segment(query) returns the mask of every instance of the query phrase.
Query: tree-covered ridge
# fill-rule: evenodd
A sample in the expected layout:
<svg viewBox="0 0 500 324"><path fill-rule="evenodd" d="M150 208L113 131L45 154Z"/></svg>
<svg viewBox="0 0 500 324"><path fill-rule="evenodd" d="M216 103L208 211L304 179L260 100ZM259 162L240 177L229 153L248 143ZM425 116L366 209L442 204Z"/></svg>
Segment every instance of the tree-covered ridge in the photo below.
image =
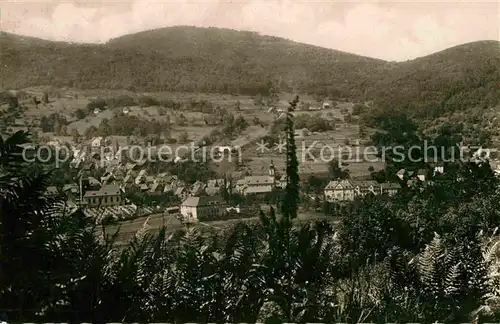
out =
<svg viewBox="0 0 500 324"><path fill-rule="evenodd" d="M433 118L448 112L459 111L473 107L492 107L499 102L500 62L498 41L484 41L465 44L417 59L398 63L369 58L329 49L293 42L277 37L263 36L256 33L214 28L170 27L128 35L111 40L105 44L79 44L54 42L0 32L0 62L3 72L0 78L0 87L6 89L17 89L30 86L45 85L86 89L126 89L138 91L172 91L258 95L268 95L272 83L282 92L303 92L335 100L346 98L355 101L374 101L378 107L398 107L418 116Z"/></svg>
<svg viewBox="0 0 500 324"><path fill-rule="evenodd" d="M282 90L290 90L294 87L302 87L311 81L330 80L340 77L354 82L367 67L377 69L386 62L341 52L293 42L274 37L262 36L254 33L212 28L172 27L129 35L115 39L103 45L77 44L60 44L29 38L22 39L17 36L4 33L0 36L2 50L1 63L8 66L7 74L3 74L2 87L15 88L45 84L56 86L73 86L77 88L94 88L180 91L252 94L265 93L270 79L279 82Z"/></svg>
<svg viewBox="0 0 500 324"><path fill-rule="evenodd" d="M399 64L398 68L381 80L369 90L367 96L375 99L377 106L382 107L397 107L409 114L419 118L427 118L432 119L447 113L462 112L472 108L487 108L497 106L500 102L500 43L496 41L483 41L461 45L427 56Z"/></svg>

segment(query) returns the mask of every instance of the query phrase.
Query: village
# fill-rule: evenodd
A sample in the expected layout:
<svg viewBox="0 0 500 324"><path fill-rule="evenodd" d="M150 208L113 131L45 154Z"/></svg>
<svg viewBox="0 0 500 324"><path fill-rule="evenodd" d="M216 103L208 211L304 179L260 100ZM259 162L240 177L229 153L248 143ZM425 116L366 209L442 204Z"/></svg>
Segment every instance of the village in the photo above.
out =
<svg viewBox="0 0 500 324"><path fill-rule="evenodd" d="M287 185L282 121L288 101L278 99L268 102L240 96L236 98L212 96L208 99L167 101L161 106L150 97L134 98L122 95L102 100L98 93L58 96L49 96L44 91L41 103L33 99L41 94L34 89L17 111L7 121L6 133L12 134L20 129L38 133L38 144L64 157L54 165L62 171L59 183L49 187L49 194L65 194L71 212L80 211L100 224L109 225L160 215L186 223L226 221L257 217L260 210L272 207L279 211L282 194ZM305 219L317 217L338 217L347 208L368 194L390 198L400 190L402 184L409 186L419 182L425 183L437 173L443 174L443 167L437 165L431 170L395 170L391 181L374 179L373 174L386 168L386 164L371 151L370 136L374 131L361 125L359 114L367 109L370 103L358 104L305 96L300 102L295 120L296 126L295 134L301 182L300 201L300 213ZM332 165L362 151L364 155L353 163L341 163L332 170ZM492 166L496 173L500 170L491 159Z"/></svg>
<svg viewBox="0 0 500 324"><path fill-rule="evenodd" d="M112 136L93 138L73 149L74 156L70 161L69 166L76 175L74 183L66 184L61 188L68 198L68 205L81 210L87 215L95 219L97 223L111 224L124 220L129 220L156 214L163 214L175 217L185 223L203 221L207 222L224 219L228 220L255 216L263 205L274 206L279 202L280 193L286 188L287 182L286 176L282 170L278 170L272 161L265 172L235 178L227 174L205 180L197 180L193 183L189 183L173 172L154 172L146 159L127 159L127 150L118 148L118 143L112 141ZM387 197L392 197L402 188L398 182L388 182L380 183L365 176L351 179L329 179L319 192L313 193L309 191L300 193L303 201L313 201L312 211L326 213L321 206L328 204L348 205L357 199L369 194ZM402 169L396 174L399 179L409 179L408 184L415 182L425 182L430 173L424 169L411 172ZM158 198L148 201L144 200L137 204L129 198L131 195ZM99 157L99 152L103 153L103 146L115 145L115 151ZM52 194L61 193L55 186L51 186L48 191ZM436 166L433 173L444 173L443 167ZM169 164L181 164L184 162L176 159Z"/></svg>

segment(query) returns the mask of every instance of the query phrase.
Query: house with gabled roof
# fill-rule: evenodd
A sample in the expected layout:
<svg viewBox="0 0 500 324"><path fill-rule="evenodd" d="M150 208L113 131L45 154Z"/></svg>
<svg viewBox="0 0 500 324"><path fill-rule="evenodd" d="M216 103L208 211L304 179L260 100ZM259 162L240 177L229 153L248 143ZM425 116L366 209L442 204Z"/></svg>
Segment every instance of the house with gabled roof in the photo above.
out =
<svg viewBox="0 0 500 324"><path fill-rule="evenodd" d="M268 175L257 175L247 176L242 179L238 180L235 187L236 191L244 195L253 194L263 194L272 192L276 187L280 187L280 183L276 178L275 167L272 161L269 166Z"/></svg>
<svg viewBox="0 0 500 324"><path fill-rule="evenodd" d="M136 185L140 185L141 183L145 182L147 174L146 170L141 170L135 179L135 181L134 181Z"/></svg>
<svg viewBox="0 0 500 324"><path fill-rule="evenodd" d="M192 186L190 191L190 195L193 196L197 196L203 193L204 193L204 191L206 186L207 185L200 181L196 181Z"/></svg>
<svg viewBox="0 0 500 324"><path fill-rule="evenodd" d="M413 176L414 172L413 171L409 171L403 168L399 170L398 170L396 174L401 180L404 180L406 176L406 178Z"/></svg>
<svg viewBox="0 0 500 324"><path fill-rule="evenodd" d="M188 197L189 193L189 191L183 186L184 187L179 187L175 190L174 195L178 197L182 200L184 200Z"/></svg>
<svg viewBox="0 0 500 324"><path fill-rule="evenodd" d="M426 181L427 178L429 173L428 170L424 169L418 169L414 175L417 178L421 181Z"/></svg>
<svg viewBox="0 0 500 324"><path fill-rule="evenodd" d="M187 198L181 203L180 208L180 212L184 219L192 221L196 221L200 219L207 218L216 218L224 214L226 209L226 204L223 199L219 196L192 196Z"/></svg>
<svg viewBox="0 0 500 324"><path fill-rule="evenodd" d="M86 207L111 206L120 206L123 202L123 193L118 185L106 185L97 190L86 191L83 197L82 204Z"/></svg>
<svg viewBox="0 0 500 324"><path fill-rule="evenodd" d="M351 180L351 182L354 188L354 192L355 196L364 196L369 193L376 195L380 193L380 186L376 181L370 180Z"/></svg>
<svg viewBox="0 0 500 324"><path fill-rule="evenodd" d="M271 192L275 186L275 181L274 177L269 176L265 175L257 175L255 176L248 176L243 179L239 180L236 185L237 190L244 195L258 193L262 193Z"/></svg>
<svg viewBox="0 0 500 324"><path fill-rule="evenodd" d="M285 189L287 184L287 177L285 173L278 178L276 182L276 186L282 189Z"/></svg>
<svg viewBox="0 0 500 324"><path fill-rule="evenodd" d="M158 193L163 192L163 186L158 183L153 183L149 184L149 191L152 193Z"/></svg>
<svg viewBox="0 0 500 324"><path fill-rule="evenodd" d="M324 190L325 200L329 202L340 201L352 201L358 197L363 197L368 194L379 195L386 194L390 196L395 195L401 187L398 183L383 183L381 184L372 180L355 180L346 179L340 180L330 181Z"/></svg>
<svg viewBox="0 0 500 324"><path fill-rule="evenodd" d="M103 143L103 137L94 137L90 142L91 147L94 148L100 148Z"/></svg>
<svg viewBox="0 0 500 324"><path fill-rule="evenodd" d="M325 196L325 200L330 202L337 201L350 201L354 200L354 187L350 181L346 180L335 180L329 182L325 188L324 191Z"/></svg>

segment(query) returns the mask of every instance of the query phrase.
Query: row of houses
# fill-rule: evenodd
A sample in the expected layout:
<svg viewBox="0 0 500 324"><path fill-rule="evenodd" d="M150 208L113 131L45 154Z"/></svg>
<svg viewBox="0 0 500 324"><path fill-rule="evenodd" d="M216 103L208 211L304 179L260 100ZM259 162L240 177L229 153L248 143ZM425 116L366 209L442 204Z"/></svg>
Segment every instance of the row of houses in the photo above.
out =
<svg viewBox="0 0 500 324"><path fill-rule="evenodd" d="M355 180L348 179L344 180L340 180L330 181L324 190L324 194L325 200L329 202L344 201L352 201L358 197L362 197L369 193L376 195L382 195L393 196L401 189L401 185L399 183L391 182L381 183L371 180ZM401 169L395 174L399 179L407 182L408 186L416 182L427 182L431 176L444 173L444 167L441 165L437 165L430 169L423 169L411 170Z"/></svg>
<svg viewBox="0 0 500 324"><path fill-rule="evenodd" d="M329 202L344 201L352 201L356 198L365 196L366 194L394 196L401 187L398 183L379 183L375 181L355 180L340 180L330 181L324 190L325 200Z"/></svg>

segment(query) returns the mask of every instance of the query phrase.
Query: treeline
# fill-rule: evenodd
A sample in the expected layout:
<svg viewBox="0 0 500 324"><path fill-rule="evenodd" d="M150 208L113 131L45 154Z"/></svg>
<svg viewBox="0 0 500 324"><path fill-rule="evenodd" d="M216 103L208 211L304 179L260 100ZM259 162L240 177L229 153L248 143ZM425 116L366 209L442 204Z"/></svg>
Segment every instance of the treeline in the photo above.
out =
<svg viewBox="0 0 500 324"><path fill-rule="evenodd" d="M67 128L68 122L65 116L63 116L57 113L53 113L48 116L43 116L40 121L40 127L43 132L53 132L57 134L66 134L67 132Z"/></svg>
<svg viewBox="0 0 500 324"><path fill-rule="evenodd" d="M324 132L335 129L335 122L327 119L323 117L321 113L314 114L300 113L302 114L297 114L294 120L295 128L298 129L306 129L311 132ZM275 119L271 125L270 134L278 134L284 131L285 127L285 119Z"/></svg>
<svg viewBox="0 0 500 324"><path fill-rule="evenodd" d="M399 109L374 109L362 116L361 121L362 125L380 129L387 133L376 132L372 140L375 145L383 145L390 146L396 141L400 141L407 145L411 145L415 144L415 139L421 141L453 134L456 144L460 143L467 145L488 147L492 144L493 136L498 134L498 130L494 127L497 125L493 119L489 120L485 118L484 110L470 109L468 114L462 113L457 113L443 118L423 121L410 115Z"/></svg>
<svg viewBox="0 0 500 324"><path fill-rule="evenodd" d="M429 123L439 117L449 118L457 113L464 118L472 111L479 110L484 111L488 108L497 106L500 102L500 59L498 55L499 43L495 41L486 41L462 45L431 55L404 63L398 70L398 74L389 75L366 92L366 100L375 99L375 105L378 109L385 110L397 109L425 123Z"/></svg>
<svg viewBox="0 0 500 324"><path fill-rule="evenodd" d="M79 120L83 119L92 114L93 114L96 109L100 110L111 109L118 113L124 109L132 106L147 107L157 107L159 116L166 116L168 109L176 111L183 111L200 112L206 114L212 114L219 115L219 112L222 108L210 101L206 100L198 100L192 99L184 101L178 101L163 98L161 99L148 95L131 96L127 95L120 95L120 96L108 98L101 98L93 99L87 104L85 109L77 109L75 112L75 117ZM238 104L233 107L237 108Z"/></svg>
<svg viewBox="0 0 500 324"><path fill-rule="evenodd" d="M85 136L89 139L96 136L109 136L114 135L125 136L146 137L149 135L154 135L163 136L168 139L170 136L171 125L168 117L166 121L154 120L147 120L140 117L122 114L116 114L112 119L103 119L98 127L90 126L86 131Z"/></svg>
<svg viewBox="0 0 500 324"><path fill-rule="evenodd" d="M371 79L370 75L383 67L387 63L379 60L292 42L283 39L250 33L216 29L205 30L200 28L181 27L126 36L104 45L75 45L30 39L29 46L14 35L2 34L0 41L4 50L0 62L7 70L1 76L3 84L12 88L22 88L35 85L48 84L57 87L71 87L83 89L125 89L133 91L163 91L236 94L269 96L269 80L278 83L280 91L287 92L298 87L303 91L316 87L319 80L347 91L346 97L353 96L363 84L358 81L361 76ZM164 44L176 44L173 48ZM32 71L28 79L26 71Z"/></svg>

